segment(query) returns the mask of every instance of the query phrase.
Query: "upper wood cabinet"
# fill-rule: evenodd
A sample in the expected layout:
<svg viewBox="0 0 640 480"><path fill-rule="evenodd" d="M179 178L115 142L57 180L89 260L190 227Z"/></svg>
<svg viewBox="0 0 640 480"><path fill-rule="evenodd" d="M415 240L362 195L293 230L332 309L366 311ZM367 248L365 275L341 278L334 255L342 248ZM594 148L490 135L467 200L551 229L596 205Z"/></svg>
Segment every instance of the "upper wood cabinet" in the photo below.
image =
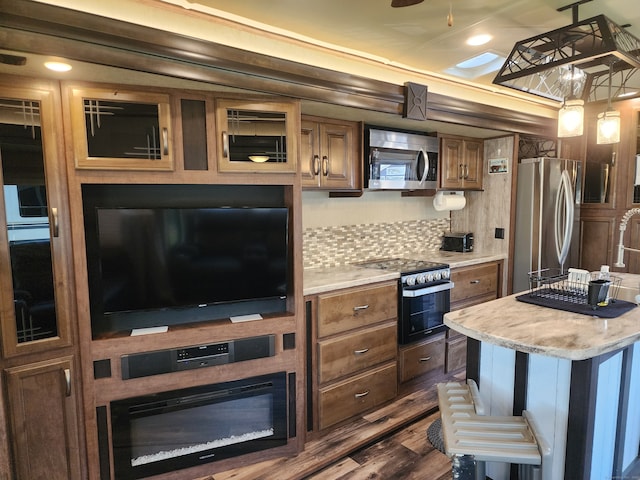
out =
<svg viewBox="0 0 640 480"><path fill-rule="evenodd" d="M124 170L152 170L169 171L174 168L170 104L169 94L121 90L117 88L85 88L69 84L64 87L70 115L74 160L77 169Z"/></svg>
<svg viewBox="0 0 640 480"><path fill-rule="evenodd" d="M260 172L295 173L297 169L298 145L300 119L298 102L216 99L217 159L219 172Z"/></svg>
<svg viewBox="0 0 640 480"><path fill-rule="evenodd" d="M0 160L2 171L3 192L0 196L0 270L0 329L3 357L9 357L72 345L71 327L74 322L74 296L68 200L63 155L60 107L60 98L54 86L33 83L31 88L26 81L18 88L0 82L0 110L2 117L0 124Z"/></svg>
<svg viewBox="0 0 640 480"><path fill-rule="evenodd" d="M467 137L440 136L440 188L444 189L459 190L482 190L483 182L483 141L480 139L466 138Z"/></svg>
<svg viewBox="0 0 640 480"><path fill-rule="evenodd" d="M360 123L328 119L318 117L302 116L301 145L301 163L300 168L303 188L343 191L360 190L361 181L358 176L361 170L359 166L361 158Z"/></svg>

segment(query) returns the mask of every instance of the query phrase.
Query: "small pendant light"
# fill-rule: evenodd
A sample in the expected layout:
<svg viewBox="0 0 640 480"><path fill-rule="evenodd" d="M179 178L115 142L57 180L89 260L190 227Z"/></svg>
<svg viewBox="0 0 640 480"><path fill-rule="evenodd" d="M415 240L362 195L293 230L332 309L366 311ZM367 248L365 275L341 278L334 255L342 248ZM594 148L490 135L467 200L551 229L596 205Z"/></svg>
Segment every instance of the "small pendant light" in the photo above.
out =
<svg viewBox="0 0 640 480"><path fill-rule="evenodd" d="M606 110L598 115L597 128L597 144L612 144L620 142L620 113L612 108L611 103L612 72L613 66L613 60L609 66L608 104Z"/></svg>
<svg viewBox="0 0 640 480"><path fill-rule="evenodd" d="M569 97L565 99L564 103L558 114L558 130L557 137L562 138L580 136L583 134L584 124L584 101L574 96L574 77L575 73L574 68L572 64L571 69L571 93Z"/></svg>

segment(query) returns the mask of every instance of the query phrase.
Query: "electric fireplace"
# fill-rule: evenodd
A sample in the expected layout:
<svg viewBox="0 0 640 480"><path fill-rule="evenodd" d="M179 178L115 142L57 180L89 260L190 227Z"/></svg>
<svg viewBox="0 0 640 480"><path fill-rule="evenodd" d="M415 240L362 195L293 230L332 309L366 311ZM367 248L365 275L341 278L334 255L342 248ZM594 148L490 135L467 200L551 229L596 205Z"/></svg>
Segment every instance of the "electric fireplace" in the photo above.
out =
<svg viewBox="0 0 640 480"><path fill-rule="evenodd" d="M287 399L286 372L272 374L218 384L171 391L111 402L112 436L115 479L135 479L190 467L256 451L287 444Z"/></svg>

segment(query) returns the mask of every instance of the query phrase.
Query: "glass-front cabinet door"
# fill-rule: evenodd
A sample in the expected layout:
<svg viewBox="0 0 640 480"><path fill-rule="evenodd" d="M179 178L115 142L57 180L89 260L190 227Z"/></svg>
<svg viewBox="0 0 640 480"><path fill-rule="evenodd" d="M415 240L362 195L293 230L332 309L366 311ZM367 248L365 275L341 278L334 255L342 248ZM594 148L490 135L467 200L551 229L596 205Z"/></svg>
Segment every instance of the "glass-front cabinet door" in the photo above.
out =
<svg viewBox="0 0 640 480"><path fill-rule="evenodd" d="M70 85L66 87L69 106L76 168L85 169L120 170L150 170L171 171L174 167L172 147L172 139L169 95L158 93L121 91L117 89L81 88Z"/></svg>
<svg viewBox="0 0 640 480"><path fill-rule="evenodd" d="M222 172L295 172L297 167L298 145L298 134L299 116L296 102L258 102L218 99L216 106L216 120L218 135L218 170Z"/></svg>
<svg viewBox="0 0 640 480"><path fill-rule="evenodd" d="M59 161L62 157L61 133L55 130L60 123L55 116L52 91L33 89L11 88L0 85L0 158L3 189L0 199L0 268L1 327L3 356L10 356L60 346L70 345L70 290L72 286L70 275L69 230L64 181L64 166Z"/></svg>

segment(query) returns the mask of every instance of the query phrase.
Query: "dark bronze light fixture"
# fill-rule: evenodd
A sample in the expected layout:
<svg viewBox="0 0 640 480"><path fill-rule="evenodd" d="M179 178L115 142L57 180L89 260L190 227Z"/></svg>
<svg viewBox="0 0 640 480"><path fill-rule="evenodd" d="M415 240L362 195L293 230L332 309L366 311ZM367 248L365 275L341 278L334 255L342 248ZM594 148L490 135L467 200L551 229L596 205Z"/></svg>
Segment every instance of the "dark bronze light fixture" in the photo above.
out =
<svg viewBox="0 0 640 480"><path fill-rule="evenodd" d="M493 83L562 102L571 95L589 102L608 99L608 89L609 65L615 60L615 68L612 74L618 89L637 91L640 95L640 74L636 74L640 66L640 40L604 15L600 15L578 22L578 5L592 0L583 0L558 9L560 12L572 7L573 15L573 23L569 25L516 43ZM581 74L583 80L577 80Z"/></svg>
<svg viewBox="0 0 640 480"><path fill-rule="evenodd" d="M421 3L425 0L392 0L391 5L391 6L395 8L398 7L405 7Z"/></svg>

